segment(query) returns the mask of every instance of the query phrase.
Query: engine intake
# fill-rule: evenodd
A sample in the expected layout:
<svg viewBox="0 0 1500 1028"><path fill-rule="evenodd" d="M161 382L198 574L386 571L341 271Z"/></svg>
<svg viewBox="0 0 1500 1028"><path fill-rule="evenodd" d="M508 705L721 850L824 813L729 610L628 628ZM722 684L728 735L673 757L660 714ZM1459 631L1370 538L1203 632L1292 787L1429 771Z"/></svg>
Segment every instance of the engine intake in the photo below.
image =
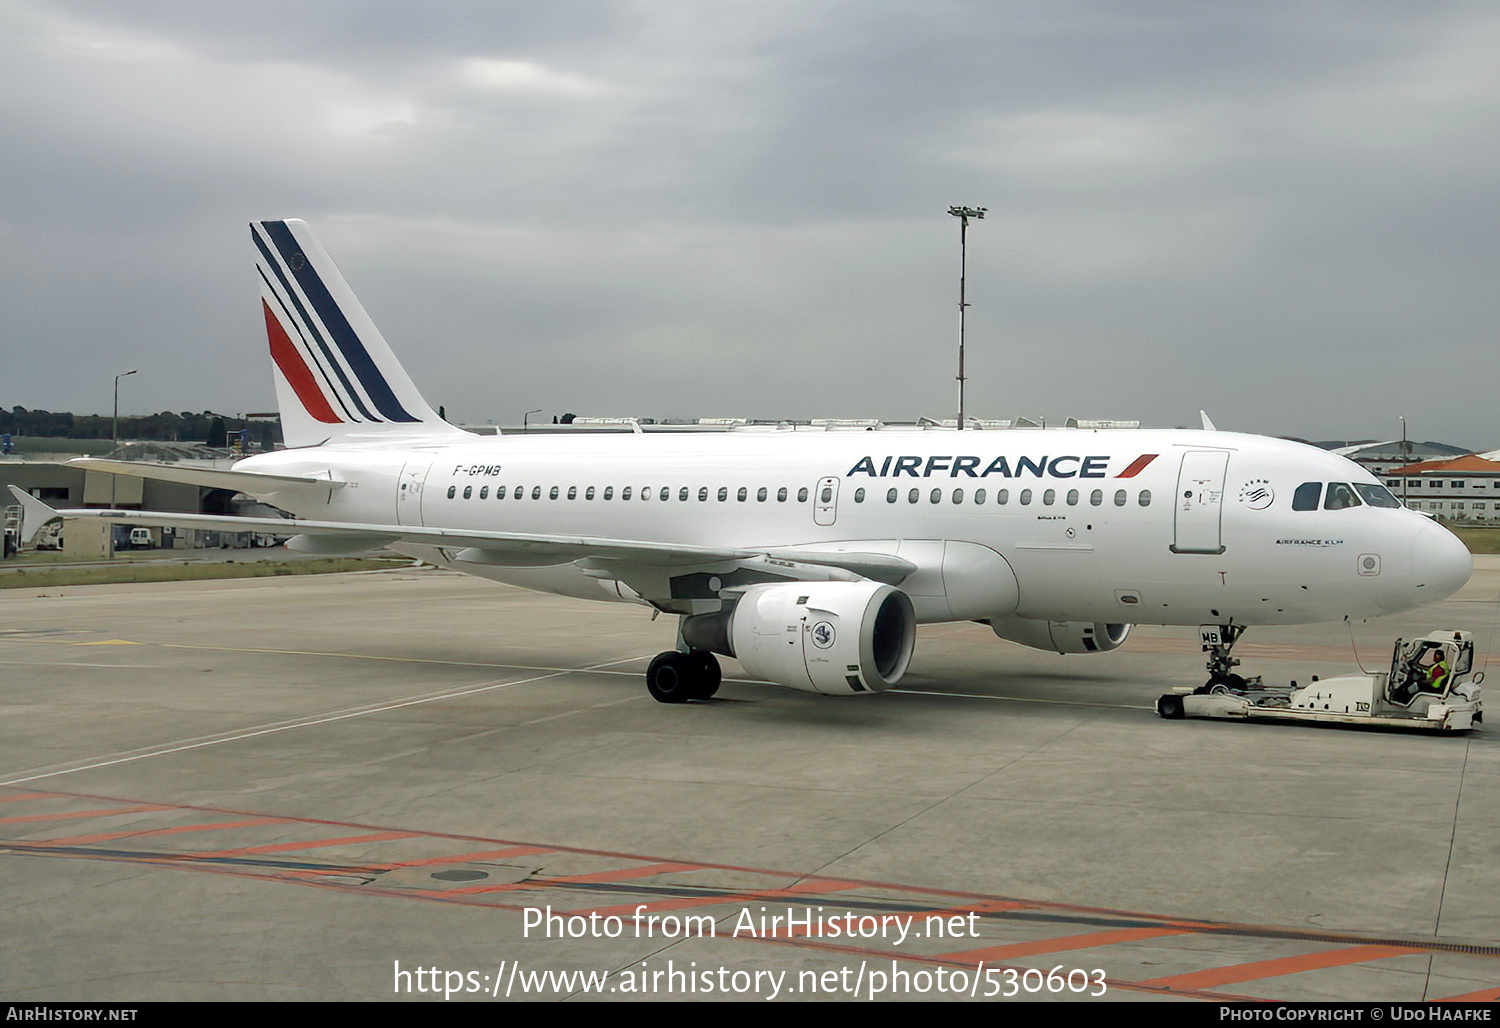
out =
<svg viewBox="0 0 1500 1028"><path fill-rule="evenodd" d="M1040 650L1051 650L1061 654L1103 652L1115 649L1125 641L1132 626L1128 624L1030 620L1016 617L991 619L991 628L998 637Z"/></svg>
<svg viewBox="0 0 1500 1028"><path fill-rule="evenodd" d="M685 618L682 626L683 640L694 649L707 649L736 658L748 673L794 689L830 695L846 695L881 692L898 682L907 669L915 645L916 617L910 598L890 585L867 581L850 582L802 582L748 586L729 611Z"/></svg>

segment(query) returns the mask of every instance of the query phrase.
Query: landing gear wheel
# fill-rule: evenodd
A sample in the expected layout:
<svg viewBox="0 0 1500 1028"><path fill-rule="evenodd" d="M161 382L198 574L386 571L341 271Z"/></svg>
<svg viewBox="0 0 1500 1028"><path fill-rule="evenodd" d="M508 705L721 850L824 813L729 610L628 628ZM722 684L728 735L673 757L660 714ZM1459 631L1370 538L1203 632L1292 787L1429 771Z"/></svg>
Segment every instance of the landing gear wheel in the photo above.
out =
<svg viewBox="0 0 1500 1028"><path fill-rule="evenodd" d="M652 661L646 674L647 689L652 697L662 703L682 703L693 698L694 668L689 664L690 656L673 650L658 655Z"/></svg>
<svg viewBox="0 0 1500 1028"><path fill-rule="evenodd" d="M682 703L692 700L706 700L716 693L722 679L722 673L716 657L708 651L689 652L669 651L660 654L651 662L646 675L648 691L655 700L664 703Z"/></svg>
<svg viewBox="0 0 1500 1028"><path fill-rule="evenodd" d="M708 651L697 651L688 655L695 666L695 679L692 699L705 700L712 698L717 692L722 680L722 670L715 655Z"/></svg>
<svg viewBox="0 0 1500 1028"><path fill-rule="evenodd" d="M1238 674L1228 674L1226 675L1215 675L1202 687L1196 691L1203 694L1223 695L1236 693L1243 690L1247 687L1247 680Z"/></svg>

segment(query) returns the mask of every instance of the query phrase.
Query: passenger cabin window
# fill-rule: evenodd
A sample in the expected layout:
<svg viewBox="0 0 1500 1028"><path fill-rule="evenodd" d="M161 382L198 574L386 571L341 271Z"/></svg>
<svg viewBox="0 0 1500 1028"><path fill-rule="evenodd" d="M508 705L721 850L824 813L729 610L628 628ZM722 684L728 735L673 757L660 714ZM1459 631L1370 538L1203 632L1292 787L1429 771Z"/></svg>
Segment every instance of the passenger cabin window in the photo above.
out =
<svg viewBox="0 0 1500 1028"><path fill-rule="evenodd" d="M707 487L700 487L698 494L698 502L707 502L709 494Z"/></svg>
<svg viewBox="0 0 1500 1028"><path fill-rule="evenodd" d="M862 503L864 502L866 490L862 487L856 489L854 496L854 503Z"/></svg>
<svg viewBox="0 0 1500 1028"><path fill-rule="evenodd" d="M1150 490L1142 490L1138 497L1138 504L1142 507L1146 507L1150 505L1151 501L1151 494Z"/></svg>
<svg viewBox="0 0 1500 1028"><path fill-rule="evenodd" d="M595 487L590 486L586 488L585 495L585 501L592 501L595 497Z"/></svg>
<svg viewBox="0 0 1500 1028"><path fill-rule="evenodd" d="M457 486L450 486L447 491L447 498L451 499L455 498Z"/></svg>
<svg viewBox="0 0 1500 1028"><path fill-rule="evenodd" d="M1362 505L1360 499L1349 484L1340 482L1329 483L1324 500L1324 510L1337 510Z"/></svg>
<svg viewBox="0 0 1500 1028"><path fill-rule="evenodd" d="M607 501L613 499L614 491L614 486L609 486L604 488L603 499Z"/></svg>
<svg viewBox="0 0 1500 1028"><path fill-rule="evenodd" d="M719 502L725 502L728 498L728 491L727 487L720 487L717 493L717 498Z"/></svg>
<svg viewBox="0 0 1500 1028"><path fill-rule="evenodd" d="M630 500L632 496L632 487L627 486L622 488L621 494L621 498L624 502Z"/></svg>
<svg viewBox="0 0 1500 1028"><path fill-rule="evenodd" d="M501 485L496 488L495 498L498 500L502 500L506 498L507 492L507 486Z"/></svg>
<svg viewBox="0 0 1500 1028"><path fill-rule="evenodd" d="M748 497L748 492L747 487L741 486L737 492L737 502L745 502Z"/></svg>
<svg viewBox="0 0 1500 1028"><path fill-rule="evenodd" d="M1292 506L1293 511L1308 511L1318 509L1319 499L1322 492L1322 482L1307 482L1298 486L1293 495Z"/></svg>
<svg viewBox="0 0 1500 1028"><path fill-rule="evenodd" d="M898 498L898 490L895 488L889 488L887 495L887 503L895 503Z"/></svg>
<svg viewBox="0 0 1500 1028"><path fill-rule="evenodd" d="M805 486L799 489L797 496L797 502L801 503L807 501L809 493L808 489Z"/></svg>

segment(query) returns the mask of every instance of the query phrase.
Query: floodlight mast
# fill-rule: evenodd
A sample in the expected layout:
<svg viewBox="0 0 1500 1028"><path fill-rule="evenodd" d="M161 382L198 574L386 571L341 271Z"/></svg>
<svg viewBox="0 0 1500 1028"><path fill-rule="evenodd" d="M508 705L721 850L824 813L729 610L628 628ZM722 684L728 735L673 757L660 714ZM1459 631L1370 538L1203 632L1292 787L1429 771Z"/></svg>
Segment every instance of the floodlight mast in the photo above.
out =
<svg viewBox="0 0 1500 1028"><path fill-rule="evenodd" d="M966 301L966 240L969 218L983 219L987 210L985 207L976 207L950 206L948 213L960 219L961 225L961 263L959 304L960 316L960 331L958 355L958 373L959 395L957 425L959 431L963 430L965 418L965 346L966 312L968 305Z"/></svg>

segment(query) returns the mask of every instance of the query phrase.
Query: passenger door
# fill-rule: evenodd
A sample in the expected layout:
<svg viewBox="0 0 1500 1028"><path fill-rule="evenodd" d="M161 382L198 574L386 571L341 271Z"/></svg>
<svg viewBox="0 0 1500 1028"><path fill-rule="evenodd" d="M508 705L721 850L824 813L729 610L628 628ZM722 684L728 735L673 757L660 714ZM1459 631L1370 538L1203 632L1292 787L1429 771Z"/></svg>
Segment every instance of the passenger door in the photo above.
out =
<svg viewBox="0 0 1500 1028"><path fill-rule="evenodd" d="M421 501L423 486L432 462L430 458L410 460L404 465L399 477L397 497L396 525L423 526Z"/></svg>
<svg viewBox="0 0 1500 1028"><path fill-rule="evenodd" d="M1228 451L1190 451L1183 454L1176 491L1174 541L1171 550L1175 553L1217 554L1224 552L1222 537L1222 513L1224 484L1229 456Z"/></svg>

